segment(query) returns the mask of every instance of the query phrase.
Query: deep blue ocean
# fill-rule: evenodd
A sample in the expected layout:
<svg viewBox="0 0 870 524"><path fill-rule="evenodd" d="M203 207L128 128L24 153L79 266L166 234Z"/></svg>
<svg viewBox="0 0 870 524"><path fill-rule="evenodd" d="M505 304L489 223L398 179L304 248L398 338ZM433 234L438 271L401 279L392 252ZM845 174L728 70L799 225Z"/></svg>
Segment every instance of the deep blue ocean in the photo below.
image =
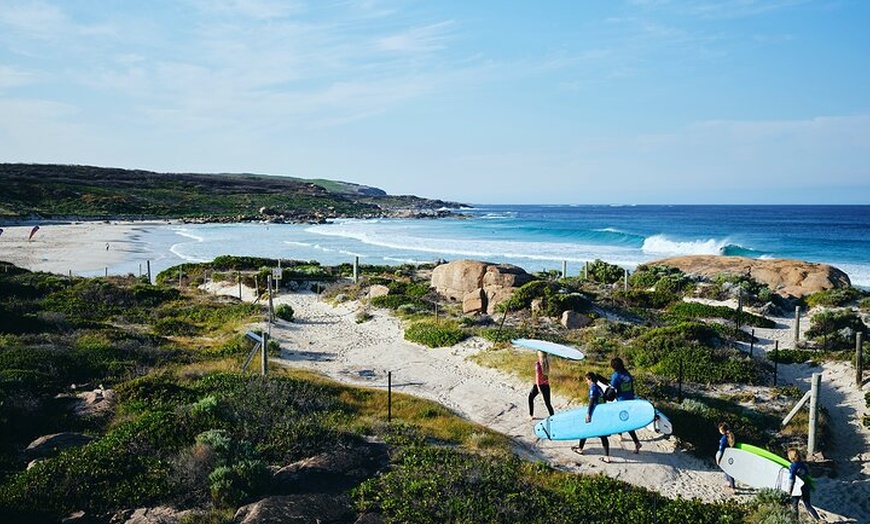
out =
<svg viewBox="0 0 870 524"><path fill-rule="evenodd" d="M468 258L519 265L529 271L560 269L565 260L569 274L579 274L585 262L600 259L632 270L641 263L672 256L698 254L736 255L757 258L785 258L832 264L847 273L854 285L870 289L870 205L853 206L667 205L606 206L602 205L481 205L462 211L469 218L445 219L415 219L339 220L323 225L260 224L142 225L134 236L137 254L121 267L109 268L113 272L136 272L137 264L147 257L157 271L185 261L209 261L221 254L245 255L302 260L316 260L328 265L351 261L358 256L361 264L397 264Z"/></svg>

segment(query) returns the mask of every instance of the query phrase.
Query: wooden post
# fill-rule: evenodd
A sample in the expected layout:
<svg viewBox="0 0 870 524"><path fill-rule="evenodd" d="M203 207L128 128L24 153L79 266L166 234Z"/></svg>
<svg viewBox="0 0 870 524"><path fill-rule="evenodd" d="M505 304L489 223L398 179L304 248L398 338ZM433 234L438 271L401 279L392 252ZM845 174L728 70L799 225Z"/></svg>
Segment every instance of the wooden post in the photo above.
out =
<svg viewBox="0 0 870 524"><path fill-rule="evenodd" d="M753 355L755 332L754 327L751 331L750 349L749 354L751 358Z"/></svg>
<svg viewBox="0 0 870 524"><path fill-rule="evenodd" d="M182 285L182 279L183 273L182 266L179 266L178 280L178 284L180 288Z"/></svg>
<svg viewBox="0 0 870 524"><path fill-rule="evenodd" d="M355 255L354 259L353 268L353 282L357 284L359 277L359 257Z"/></svg>
<svg viewBox="0 0 870 524"><path fill-rule="evenodd" d="M812 374L809 407L810 411L809 416L809 426L807 450L808 456L815 454L816 450L817 417L818 413L818 398L820 387L821 377L821 373L814 373Z"/></svg>
<svg viewBox="0 0 870 524"><path fill-rule="evenodd" d="M624 292L627 292L628 290L628 281L629 273L627 269L624 269Z"/></svg>
<svg viewBox="0 0 870 524"><path fill-rule="evenodd" d="M255 295L258 301L260 295L259 291L258 276L256 275L254 275L255 289Z"/></svg>
<svg viewBox="0 0 870 524"><path fill-rule="evenodd" d="M108 267L106 267L105 270L105 277L108 277Z"/></svg>
<svg viewBox="0 0 870 524"><path fill-rule="evenodd" d="M859 389L863 386L863 332L857 332L856 335L856 384Z"/></svg>
<svg viewBox="0 0 870 524"><path fill-rule="evenodd" d="M265 377L267 373L267 358L268 338L269 336L264 329L262 332L262 337L261 360L261 376Z"/></svg>
<svg viewBox="0 0 870 524"><path fill-rule="evenodd" d="M561 279L562 277L563 279L567 277L567 261L563 260L562 263Z"/></svg>
<svg viewBox="0 0 870 524"><path fill-rule="evenodd" d="M147 275L149 284L150 284L154 281L152 281L152 276L151 269L150 260L148 260L146 261L147 267Z"/></svg>
<svg viewBox="0 0 870 524"><path fill-rule="evenodd" d="M583 275L584 279L588 279L588 261L584 261L583 271Z"/></svg>
<svg viewBox="0 0 870 524"><path fill-rule="evenodd" d="M794 349L797 349L799 340L800 332L800 306L795 306L795 317L794 340Z"/></svg>
<svg viewBox="0 0 870 524"><path fill-rule="evenodd" d="M142 275L142 265L140 262L138 265L138 276L141 277Z"/></svg>
<svg viewBox="0 0 870 524"><path fill-rule="evenodd" d="M388 370L388 423L391 422L391 376L392 372Z"/></svg>
<svg viewBox="0 0 870 524"><path fill-rule="evenodd" d="M268 295L268 316L270 325L274 320L273 298L272 291L272 280L273 280L271 275L267 275Z"/></svg>
<svg viewBox="0 0 870 524"><path fill-rule="evenodd" d="M69 273L69 278L72 279L72 272L70 268ZM7 268L9 267L7 266L6 266ZM7 271L8 273L8 268Z"/></svg>
<svg viewBox="0 0 870 524"><path fill-rule="evenodd" d="M777 384L778 362L778 341L779 340L775 341L774 356L774 367L773 386L775 387Z"/></svg>
<svg viewBox="0 0 870 524"><path fill-rule="evenodd" d="M678 380L678 403L681 403L683 399L682 389L683 381L683 363L684 355L681 355L679 363Z"/></svg>
<svg viewBox="0 0 870 524"><path fill-rule="evenodd" d="M237 271L238 290L239 296L239 300L242 300L242 287L241 276L240 271Z"/></svg>
<svg viewBox="0 0 870 524"><path fill-rule="evenodd" d="M735 331L738 331L740 328L740 324L743 306L742 288L738 295L738 302L736 314L735 319Z"/></svg>

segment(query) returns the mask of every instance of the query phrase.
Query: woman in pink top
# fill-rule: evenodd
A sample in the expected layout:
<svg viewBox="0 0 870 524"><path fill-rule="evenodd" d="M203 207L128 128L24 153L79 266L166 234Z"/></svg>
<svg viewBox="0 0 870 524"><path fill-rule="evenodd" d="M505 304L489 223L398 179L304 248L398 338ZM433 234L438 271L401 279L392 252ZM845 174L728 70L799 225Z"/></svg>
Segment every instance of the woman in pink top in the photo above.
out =
<svg viewBox="0 0 870 524"><path fill-rule="evenodd" d="M554 410L551 404L550 389L548 378L549 368L549 361L548 356L545 352L537 351L538 357L535 366L535 383L529 394L528 399L530 419L534 419L534 399L540 393L543 397L546 406L550 415L554 415Z"/></svg>

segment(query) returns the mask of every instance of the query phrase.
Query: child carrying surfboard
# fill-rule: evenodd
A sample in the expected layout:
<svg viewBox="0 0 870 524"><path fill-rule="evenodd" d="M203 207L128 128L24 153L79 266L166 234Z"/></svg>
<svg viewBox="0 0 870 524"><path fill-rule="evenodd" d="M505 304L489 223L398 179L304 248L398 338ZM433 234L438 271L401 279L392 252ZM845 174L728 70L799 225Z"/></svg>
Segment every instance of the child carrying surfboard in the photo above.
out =
<svg viewBox="0 0 870 524"><path fill-rule="evenodd" d="M809 469L807 465L803 460L799 450L795 448L790 448L787 453L788 458L791 463L788 470L789 476L789 483L787 493L793 493L793 488L797 477L809 477ZM806 481L801 488L800 495L791 497L793 510L796 519L798 516L798 506L801 499L807 512L818 522L822 520L814 508L811 503L810 497L811 485Z"/></svg>
<svg viewBox="0 0 870 524"><path fill-rule="evenodd" d="M614 371L610 380L610 385L616 390L616 401L620 401L631 400L635 398L632 375L628 372L621 358L615 356L611 361L611 366ZM637 454L642 446L635 431L631 429L628 433L632 440L635 446L633 453Z"/></svg>
<svg viewBox="0 0 870 524"><path fill-rule="evenodd" d="M528 403L530 420L534 420L534 400L539 393L543 398L546 408L551 416L555 413L551 403L551 393L548 378L550 367L548 355L544 352L539 350L537 353L537 360L535 363L535 377L534 384L528 396Z"/></svg>
<svg viewBox="0 0 870 524"><path fill-rule="evenodd" d="M585 379L589 387L589 403L585 417L586 423L590 423L596 406L603 401L603 392L601 388L596 382L597 374L590 371L585 374ZM606 455L601 460L607 463L610 463L609 445L608 436L602 435L600 439ZM587 439L582 437L579 441L577 446L571 446L572 451L582 455L584 451L583 449Z"/></svg>
<svg viewBox="0 0 870 524"><path fill-rule="evenodd" d="M718 426L719 433L722 435L719 441L718 451L716 455L716 461L717 465L720 465L725 449L734 446L736 439L728 424L722 421ZM735 479L726 472L724 475L728 486L732 494L736 493Z"/></svg>

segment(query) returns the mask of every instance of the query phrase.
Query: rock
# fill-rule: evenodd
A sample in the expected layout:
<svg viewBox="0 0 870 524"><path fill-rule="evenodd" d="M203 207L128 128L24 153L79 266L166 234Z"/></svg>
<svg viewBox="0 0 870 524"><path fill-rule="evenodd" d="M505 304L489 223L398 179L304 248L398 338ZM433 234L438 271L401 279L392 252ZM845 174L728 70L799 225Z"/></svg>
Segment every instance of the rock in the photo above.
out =
<svg viewBox="0 0 870 524"><path fill-rule="evenodd" d="M162 506L151 508L140 508L133 511L132 515L126 520L124 524L177 524L180 520L192 512L189 510L178 510L174 508Z"/></svg>
<svg viewBox="0 0 870 524"><path fill-rule="evenodd" d="M756 259L745 257L706 255L697 255L668 258L648 263L644 265L669 265L677 268L687 274L711 279L720 274L747 275L759 282L766 285L773 291L786 298L799 298L820 291L846 287L850 287L851 283L847 274L839 269L830 265L783 259Z"/></svg>
<svg viewBox="0 0 870 524"><path fill-rule="evenodd" d="M94 440L94 438L80 433L68 432L47 435L37 438L28 445L25 451L26 455L30 458L39 458L51 456L62 450L82 446Z"/></svg>
<svg viewBox="0 0 870 524"><path fill-rule="evenodd" d="M232 521L238 524L283 524L287 523L300 524L343 524L356 521L356 514L352 508L350 499L347 494L313 494L310 493L268 497L239 508Z"/></svg>
<svg viewBox="0 0 870 524"><path fill-rule="evenodd" d="M375 284L370 286L368 292L368 298L373 298L379 296L385 296L390 294L390 290L387 286L379 284Z"/></svg>
<svg viewBox="0 0 870 524"><path fill-rule="evenodd" d="M566 329L579 329L587 326L592 323L592 319L580 313L571 310L567 310L562 313L560 322Z"/></svg>
<svg viewBox="0 0 870 524"><path fill-rule="evenodd" d="M463 296L462 301L462 309L464 314L471 313L475 313L483 311L486 309L486 297L482 288L477 288Z"/></svg>
<svg viewBox="0 0 870 524"><path fill-rule="evenodd" d="M335 493L349 490L357 486L364 480L373 476L379 471L387 467L389 460L388 446L381 442L362 442L333 450L283 467L273 475L272 493L279 494L304 493Z"/></svg>
<svg viewBox="0 0 870 524"><path fill-rule="evenodd" d="M98 388L91 391L76 393L77 401L73 408L73 412L78 416L92 416L104 413L113 409L115 404L114 399L115 392L111 389L106 389Z"/></svg>
<svg viewBox="0 0 870 524"><path fill-rule="evenodd" d="M518 266L470 260L459 260L437 266L432 270L431 285L439 294L454 300L463 301L465 314L476 310L465 310L465 300L470 293L481 292L481 312L494 313L497 305L511 296L515 288L531 281L534 277Z"/></svg>

